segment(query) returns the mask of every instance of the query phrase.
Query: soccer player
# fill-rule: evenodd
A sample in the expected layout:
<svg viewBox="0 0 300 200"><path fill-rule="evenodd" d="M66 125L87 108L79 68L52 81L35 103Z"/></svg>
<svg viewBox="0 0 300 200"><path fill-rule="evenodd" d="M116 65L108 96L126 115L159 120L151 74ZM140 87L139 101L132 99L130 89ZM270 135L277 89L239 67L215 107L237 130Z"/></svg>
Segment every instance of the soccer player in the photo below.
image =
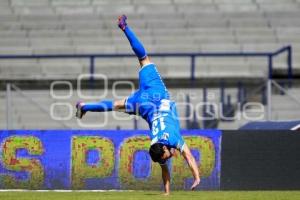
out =
<svg viewBox="0 0 300 200"><path fill-rule="evenodd" d="M152 160L160 164L162 171L162 177L164 185L165 195L170 194L170 174L167 166L166 161L173 156L175 149L179 150L187 162L194 177L194 181L191 187L192 191L200 182L200 176L196 162L190 150L184 141L180 133L180 127L175 102L171 101L167 90L155 65L150 60L142 44L126 23L127 18L124 14L118 18L118 26L124 33L129 41L131 46L139 61L141 68L139 72L139 89L132 94L128 98L121 100L104 100L99 102L89 103L79 102L75 105L77 109L76 116L81 119L85 113L89 111L94 112L121 111L126 113L139 115L149 123L151 144L149 151Z"/></svg>

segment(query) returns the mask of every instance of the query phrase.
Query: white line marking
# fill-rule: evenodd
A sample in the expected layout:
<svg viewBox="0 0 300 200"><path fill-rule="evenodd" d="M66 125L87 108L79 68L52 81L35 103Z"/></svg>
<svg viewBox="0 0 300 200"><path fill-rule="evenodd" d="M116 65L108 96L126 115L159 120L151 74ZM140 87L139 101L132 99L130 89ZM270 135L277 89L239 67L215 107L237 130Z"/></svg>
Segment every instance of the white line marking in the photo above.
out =
<svg viewBox="0 0 300 200"><path fill-rule="evenodd" d="M132 192L135 190L34 190L18 189L0 189L0 192Z"/></svg>

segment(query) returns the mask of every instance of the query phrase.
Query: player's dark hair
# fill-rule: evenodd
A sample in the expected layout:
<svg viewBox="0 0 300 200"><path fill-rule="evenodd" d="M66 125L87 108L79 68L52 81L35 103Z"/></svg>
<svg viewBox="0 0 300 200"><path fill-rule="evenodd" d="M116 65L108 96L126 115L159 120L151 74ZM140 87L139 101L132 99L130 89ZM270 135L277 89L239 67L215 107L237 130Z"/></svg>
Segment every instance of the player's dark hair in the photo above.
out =
<svg viewBox="0 0 300 200"><path fill-rule="evenodd" d="M153 162L157 162L161 161L161 157L163 156L164 152L163 147L164 145L160 143L156 143L152 145L151 146L149 150L149 153Z"/></svg>

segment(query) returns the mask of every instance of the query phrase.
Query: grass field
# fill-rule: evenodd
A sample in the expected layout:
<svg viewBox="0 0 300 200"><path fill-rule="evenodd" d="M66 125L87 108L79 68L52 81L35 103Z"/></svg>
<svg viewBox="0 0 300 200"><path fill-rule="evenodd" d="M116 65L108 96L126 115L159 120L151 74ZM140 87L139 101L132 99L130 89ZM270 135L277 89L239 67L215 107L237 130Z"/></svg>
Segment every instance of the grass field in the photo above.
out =
<svg viewBox="0 0 300 200"><path fill-rule="evenodd" d="M205 192L175 191L169 196L162 196L160 192L148 191L132 191L128 192L0 192L0 200L56 200L60 199L65 200L95 200L100 199L115 200L119 199L124 200L159 200L163 199L182 200L289 200L291 199L296 200L300 200L300 191L226 191L218 192L220 191Z"/></svg>

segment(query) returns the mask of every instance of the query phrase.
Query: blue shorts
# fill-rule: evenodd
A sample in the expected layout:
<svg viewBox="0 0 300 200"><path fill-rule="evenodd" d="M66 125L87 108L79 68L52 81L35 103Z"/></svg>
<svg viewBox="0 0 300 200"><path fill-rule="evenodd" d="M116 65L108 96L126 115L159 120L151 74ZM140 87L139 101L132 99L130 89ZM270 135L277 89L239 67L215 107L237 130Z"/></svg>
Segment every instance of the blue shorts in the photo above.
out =
<svg viewBox="0 0 300 200"><path fill-rule="evenodd" d="M156 142L164 144L167 146L178 149L181 151L183 151L184 141L180 133L180 127L175 103L169 99L169 94L161 77L154 64L148 64L141 69L139 73L139 90L135 91L133 94L128 97L125 103L125 109L126 113L139 115L147 121L149 125L151 131L150 136L152 143L156 143Z"/></svg>
<svg viewBox="0 0 300 200"><path fill-rule="evenodd" d="M169 99L169 94L166 87L165 86L158 71L157 70L155 65L151 63L142 67L139 73L139 89L129 96L126 100L125 105L125 109L128 114L138 114L142 116L142 118L145 111L144 109L140 107L138 111L136 108L142 104L149 104L149 103L153 104L152 107L155 107L155 105L159 106L161 100L164 99Z"/></svg>

